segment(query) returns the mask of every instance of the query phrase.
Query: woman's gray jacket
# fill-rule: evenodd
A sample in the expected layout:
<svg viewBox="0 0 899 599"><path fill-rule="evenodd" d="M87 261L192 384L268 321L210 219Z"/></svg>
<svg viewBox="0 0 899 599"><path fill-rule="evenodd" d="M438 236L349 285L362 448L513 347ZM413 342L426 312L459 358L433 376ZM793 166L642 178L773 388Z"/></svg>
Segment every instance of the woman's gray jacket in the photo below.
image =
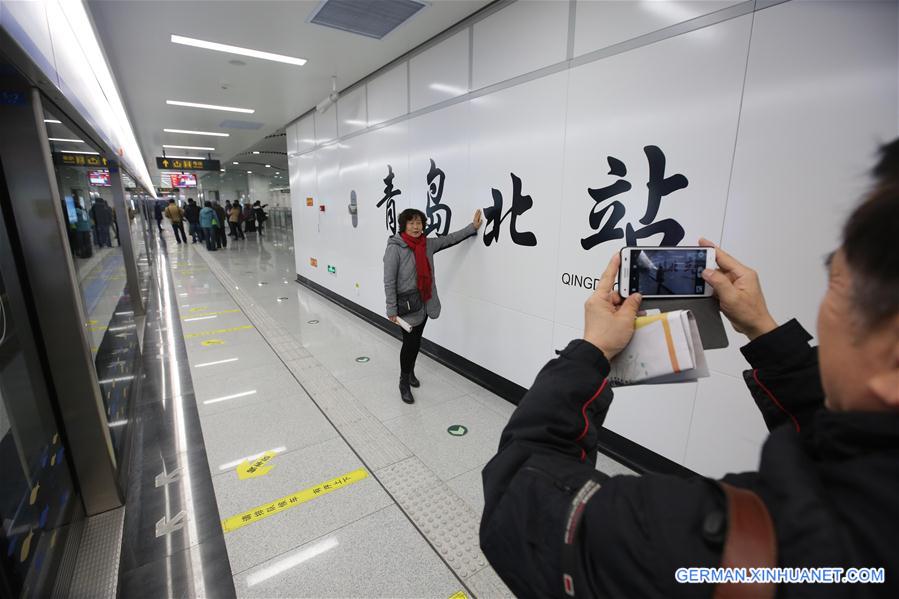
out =
<svg viewBox="0 0 899 599"><path fill-rule="evenodd" d="M384 264L384 279L386 302L386 312L388 317L397 316L397 295L407 293L417 288L417 272L413 250L406 243L399 233L389 238L383 260ZM436 287L436 272L434 268L433 255L438 252L454 245L471 236L476 235L477 230L472 223L462 229L444 236L427 238L426 251L432 274L432 284L431 297L422 309L402 316L402 318L412 326L417 326L425 320L425 314L432 319L439 317L441 310L441 306Z"/></svg>

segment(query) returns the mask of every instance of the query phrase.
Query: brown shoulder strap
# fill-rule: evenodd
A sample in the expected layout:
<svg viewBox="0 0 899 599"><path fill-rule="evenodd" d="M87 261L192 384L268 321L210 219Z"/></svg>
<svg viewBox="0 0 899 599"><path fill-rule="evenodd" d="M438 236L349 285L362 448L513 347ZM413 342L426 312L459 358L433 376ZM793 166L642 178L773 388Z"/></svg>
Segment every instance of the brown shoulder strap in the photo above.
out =
<svg viewBox="0 0 899 599"><path fill-rule="evenodd" d="M727 500L728 516L728 528L722 555L721 568L732 568L777 567L777 547L775 531L770 515L764 503L756 493L719 482ZM717 585L713 597L717 599L772 599L776 592L776 584L756 584L722 583Z"/></svg>

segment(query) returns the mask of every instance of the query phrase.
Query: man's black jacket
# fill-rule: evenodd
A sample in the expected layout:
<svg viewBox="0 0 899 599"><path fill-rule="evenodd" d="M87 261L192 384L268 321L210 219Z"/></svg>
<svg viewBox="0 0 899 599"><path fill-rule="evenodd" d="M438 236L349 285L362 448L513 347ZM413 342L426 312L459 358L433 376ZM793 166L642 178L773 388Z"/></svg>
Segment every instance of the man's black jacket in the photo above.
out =
<svg viewBox="0 0 899 599"><path fill-rule="evenodd" d="M686 479L657 475L608 477L595 470L597 433L613 398L606 381L610 366L602 352L586 341L576 339L542 369L503 431L498 453L483 470L485 505L480 532L481 546L492 566L518 597L567 597L562 571L572 571L576 597L649 597L712 596L713 584L678 584L674 573L680 567L719 567L727 523L726 504L718 483L698 476ZM899 413L832 412L824 409L816 349L809 346L810 335L794 320L741 348L752 368L743 375L771 433L763 446L759 471L729 475L723 481L758 492L771 514L776 531L779 567L885 567L885 584L783 584L778 589L778 597L899 596ZM601 485L578 515L571 512L572 499L591 479ZM573 522L578 539L563 565L563 541Z"/></svg>
<svg viewBox="0 0 899 599"><path fill-rule="evenodd" d="M197 204L193 203L188 203L184 210L184 214L187 221L192 224L199 224L199 214L200 208Z"/></svg>

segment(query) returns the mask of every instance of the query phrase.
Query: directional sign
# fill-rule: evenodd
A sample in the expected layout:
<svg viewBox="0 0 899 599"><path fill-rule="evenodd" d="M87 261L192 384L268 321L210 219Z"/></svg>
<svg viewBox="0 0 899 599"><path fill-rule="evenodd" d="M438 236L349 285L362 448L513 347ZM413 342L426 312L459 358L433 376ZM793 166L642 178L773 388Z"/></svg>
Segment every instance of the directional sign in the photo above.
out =
<svg viewBox="0 0 899 599"><path fill-rule="evenodd" d="M468 431L467 427L460 425L453 425L448 428L447 431L450 435L455 436L464 436Z"/></svg>
<svg viewBox="0 0 899 599"><path fill-rule="evenodd" d="M157 167L161 169L184 170L218 171L222 168L219 160L201 159L179 159L164 157L156 157Z"/></svg>
<svg viewBox="0 0 899 599"><path fill-rule="evenodd" d="M97 155L76 154L64 152L53 152L53 158L54 164L61 165L83 167L104 167L108 166L108 162L104 157Z"/></svg>
<svg viewBox="0 0 899 599"><path fill-rule="evenodd" d="M277 454L273 451L266 451L263 455L251 463L245 459L237 468L237 473L240 480L245 480L249 478L253 478L267 474L274 466L265 465Z"/></svg>
<svg viewBox="0 0 899 599"><path fill-rule="evenodd" d="M171 519L167 519L165 516L158 521L155 526L157 538L166 535L170 534L182 528L186 524L187 516L186 511L182 510Z"/></svg>

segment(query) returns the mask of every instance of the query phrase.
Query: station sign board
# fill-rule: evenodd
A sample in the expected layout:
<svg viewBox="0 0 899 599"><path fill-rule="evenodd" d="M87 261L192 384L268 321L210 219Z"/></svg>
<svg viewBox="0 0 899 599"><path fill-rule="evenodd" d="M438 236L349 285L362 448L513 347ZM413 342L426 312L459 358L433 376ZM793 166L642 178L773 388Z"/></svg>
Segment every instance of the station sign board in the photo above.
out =
<svg viewBox="0 0 899 599"><path fill-rule="evenodd" d="M184 170L219 171L221 167L220 160L196 159L179 159L164 157L156 157L156 161L157 167L161 169Z"/></svg>

